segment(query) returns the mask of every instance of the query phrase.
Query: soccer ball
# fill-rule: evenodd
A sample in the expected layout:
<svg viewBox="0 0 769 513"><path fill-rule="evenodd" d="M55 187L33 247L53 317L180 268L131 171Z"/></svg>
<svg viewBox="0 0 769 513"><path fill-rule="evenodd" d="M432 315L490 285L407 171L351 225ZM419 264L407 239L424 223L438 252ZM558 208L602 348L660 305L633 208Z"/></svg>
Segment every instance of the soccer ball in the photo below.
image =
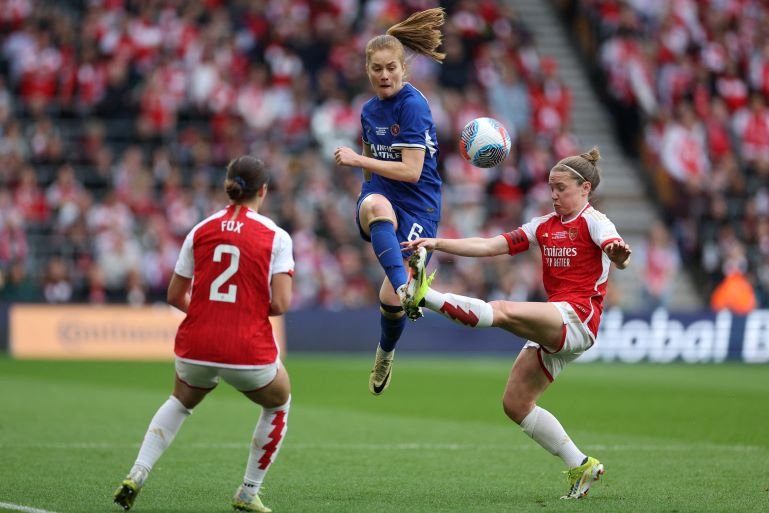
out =
<svg viewBox="0 0 769 513"><path fill-rule="evenodd" d="M469 122L461 131L459 143L459 150L464 159L476 166L482 168L488 168L497 166L508 156L511 146L511 139L507 131L502 124L493 118L485 117L480 117Z"/></svg>

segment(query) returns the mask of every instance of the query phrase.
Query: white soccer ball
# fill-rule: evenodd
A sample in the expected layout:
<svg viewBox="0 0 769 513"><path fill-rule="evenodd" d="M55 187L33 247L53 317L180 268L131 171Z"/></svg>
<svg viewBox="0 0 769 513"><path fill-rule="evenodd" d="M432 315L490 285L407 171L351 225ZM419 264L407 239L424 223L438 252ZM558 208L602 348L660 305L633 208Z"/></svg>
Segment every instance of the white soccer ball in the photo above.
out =
<svg viewBox="0 0 769 513"><path fill-rule="evenodd" d="M461 131L459 143L460 152L464 159L476 166L482 168L488 168L497 166L508 156L511 146L511 139L505 127L497 120L487 117L481 117L471 120Z"/></svg>

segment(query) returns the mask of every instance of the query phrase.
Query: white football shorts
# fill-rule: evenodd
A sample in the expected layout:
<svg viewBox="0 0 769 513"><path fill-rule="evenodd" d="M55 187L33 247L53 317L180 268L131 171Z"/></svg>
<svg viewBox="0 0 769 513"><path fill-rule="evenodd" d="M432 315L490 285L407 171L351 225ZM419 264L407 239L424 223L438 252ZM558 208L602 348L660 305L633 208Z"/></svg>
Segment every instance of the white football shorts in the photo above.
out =
<svg viewBox="0 0 769 513"><path fill-rule="evenodd" d="M582 322L570 304L566 302L551 302L559 311L564 323L564 338L560 348L554 352L549 351L537 343L528 340L523 349L531 348L536 350L542 368L549 380L553 381L566 365L576 359L592 346L595 341L594 337L585 323Z"/></svg>
<svg viewBox="0 0 769 513"><path fill-rule="evenodd" d="M218 385L220 378L241 392L250 392L263 388L271 383L277 375L280 364L280 359L272 364L249 369L224 367L219 367L212 365L203 365L182 361L177 358L175 362L176 374L181 381L194 388L213 389Z"/></svg>

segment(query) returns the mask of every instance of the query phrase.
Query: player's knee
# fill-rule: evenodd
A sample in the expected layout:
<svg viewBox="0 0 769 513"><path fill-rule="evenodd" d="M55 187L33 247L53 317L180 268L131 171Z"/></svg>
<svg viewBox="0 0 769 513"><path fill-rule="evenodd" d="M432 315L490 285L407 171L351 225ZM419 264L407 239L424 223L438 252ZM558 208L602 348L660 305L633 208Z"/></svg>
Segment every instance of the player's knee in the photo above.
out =
<svg viewBox="0 0 769 513"><path fill-rule="evenodd" d="M534 403L530 401L527 401L513 394L506 393L503 397L502 404L504 412L510 419L518 424L520 424L526 416L534 408Z"/></svg>
<svg viewBox="0 0 769 513"><path fill-rule="evenodd" d="M270 404L265 405L265 407L274 408L282 405L289 401L290 393L287 391L274 395L272 398L273 399Z"/></svg>
<svg viewBox="0 0 769 513"><path fill-rule="evenodd" d="M265 408L276 408L285 404L289 400L290 396L290 390L284 387L280 387L270 391L260 402L259 404Z"/></svg>
<svg viewBox="0 0 769 513"><path fill-rule="evenodd" d="M387 221L395 223L395 213L391 204L384 196L378 195L370 195L361 206L360 217L366 220L368 226L377 221Z"/></svg>
<svg viewBox="0 0 769 513"><path fill-rule="evenodd" d="M401 318L405 314L402 305L395 306L384 303L380 301L380 312L383 317L390 319L397 319Z"/></svg>

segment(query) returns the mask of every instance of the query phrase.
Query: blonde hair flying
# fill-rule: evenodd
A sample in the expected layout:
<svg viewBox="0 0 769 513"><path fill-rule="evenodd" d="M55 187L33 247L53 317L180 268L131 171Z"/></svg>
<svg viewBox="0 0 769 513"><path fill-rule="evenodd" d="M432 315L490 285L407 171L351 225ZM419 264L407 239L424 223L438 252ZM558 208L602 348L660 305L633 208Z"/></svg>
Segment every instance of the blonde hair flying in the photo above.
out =
<svg viewBox="0 0 769 513"><path fill-rule="evenodd" d="M446 54L435 50L442 44L442 35L440 28L445 22L445 11L441 6L414 13L405 20L390 27L384 35L376 36L369 41L366 47L366 59L367 65L373 52L388 48L401 49L401 61L406 60L403 51L403 46L407 47L416 53L427 56L440 63L444 60Z"/></svg>

